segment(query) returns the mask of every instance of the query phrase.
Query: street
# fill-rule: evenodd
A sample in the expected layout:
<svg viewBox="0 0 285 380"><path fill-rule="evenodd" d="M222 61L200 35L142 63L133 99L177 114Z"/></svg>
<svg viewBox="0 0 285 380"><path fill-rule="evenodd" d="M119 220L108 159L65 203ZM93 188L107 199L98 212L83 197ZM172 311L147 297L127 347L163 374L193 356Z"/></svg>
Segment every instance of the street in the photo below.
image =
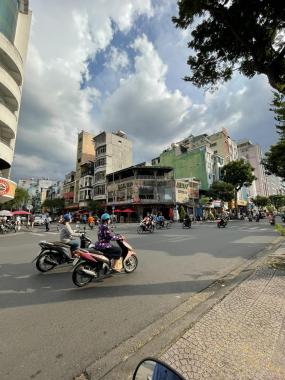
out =
<svg viewBox="0 0 285 380"><path fill-rule="evenodd" d="M193 224L193 229L183 229L179 223L174 224L171 229L156 231L152 234L137 235L135 225L118 225L115 230L125 235L136 250L140 264L134 273L117 275L98 283L94 282L83 288L76 288L71 281L71 266L56 269L46 274L38 273L31 262L39 250L38 241L43 240L58 240L58 234L53 225L50 233L38 228L33 232L21 232L0 237L0 303L1 307L0 322L1 337L0 356L0 379L70 379L83 372L87 366L179 305L194 294L209 286L212 282L243 263L271 243L278 235L265 219L259 223L243 221L230 221L226 229L217 229L216 223ZM97 228L87 234L96 239Z"/></svg>

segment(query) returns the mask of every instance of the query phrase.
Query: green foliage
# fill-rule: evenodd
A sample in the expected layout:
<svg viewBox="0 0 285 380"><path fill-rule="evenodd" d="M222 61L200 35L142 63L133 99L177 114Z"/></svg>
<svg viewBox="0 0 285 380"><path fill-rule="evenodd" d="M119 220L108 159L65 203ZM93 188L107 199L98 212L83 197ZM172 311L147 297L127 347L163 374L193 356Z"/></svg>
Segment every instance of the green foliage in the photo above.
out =
<svg viewBox="0 0 285 380"><path fill-rule="evenodd" d="M276 224L275 226L275 230L280 233L281 236L285 236L285 227L281 226L280 224Z"/></svg>
<svg viewBox="0 0 285 380"><path fill-rule="evenodd" d="M222 173L223 181L227 183L232 184L234 188L235 210L236 216L238 212L237 199L237 192L244 186L250 186L256 178L253 174L254 169L252 167L249 162L246 162L242 159L230 162L222 168Z"/></svg>
<svg viewBox="0 0 285 380"><path fill-rule="evenodd" d="M250 163L244 161L244 160L240 159L240 160L230 162L226 165L223 167L222 172L223 181L229 184L232 184L237 193L243 186L250 186L252 183L256 178L252 173L254 170Z"/></svg>
<svg viewBox="0 0 285 380"><path fill-rule="evenodd" d="M274 119L277 121L276 128L280 136L279 140L276 144L271 146L269 151L265 153L265 157L262 162L268 174L273 174L282 178L285 180L285 98L283 94L279 94L275 92L273 101L271 105L273 108L269 109L275 113Z"/></svg>
<svg viewBox="0 0 285 380"><path fill-rule="evenodd" d="M260 208L261 207L265 207L269 204L269 200L268 197L262 196L257 195L252 201L256 206Z"/></svg>
<svg viewBox="0 0 285 380"><path fill-rule="evenodd" d="M205 206L209 204L210 202L210 198L206 196L202 196L199 201L199 203L203 206Z"/></svg>
<svg viewBox="0 0 285 380"><path fill-rule="evenodd" d="M279 33L284 27L284 2L265 0L261 1L227 0L178 0L179 16L172 19L177 28L186 29L190 27L194 28L191 33L192 38L188 44L189 48L193 50L193 54L189 57L187 62L190 67L192 75L183 78L199 87L209 86L214 89L219 82L231 80L234 70L238 69L240 73L250 78L257 74L265 74L268 78L270 85L279 92L285 93L285 74L284 43Z"/></svg>
<svg viewBox="0 0 285 380"><path fill-rule="evenodd" d="M265 153L265 157L263 161L262 159L262 164L263 164L268 175L269 174L273 174L284 179L285 181L285 153L284 155L285 149L285 139L282 139L277 142L277 144L271 146L269 151Z"/></svg>
<svg viewBox="0 0 285 380"><path fill-rule="evenodd" d="M222 181L214 181L209 190L209 194L215 199L218 199L226 202L230 201L234 199L234 187L232 184Z"/></svg>
<svg viewBox="0 0 285 380"><path fill-rule="evenodd" d="M270 196L269 197L270 203L275 207L277 211L282 207L285 206L285 196L281 195L272 195Z"/></svg>
<svg viewBox="0 0 285 380"><path fill-rule="evenodd" d="M16 188L15 193L15 198L10 201L5 203L5 208L12 210L16 210L23 207L27 205L29 200L30 200L30 197L28 193L25 189L21 188Z"/></svg>

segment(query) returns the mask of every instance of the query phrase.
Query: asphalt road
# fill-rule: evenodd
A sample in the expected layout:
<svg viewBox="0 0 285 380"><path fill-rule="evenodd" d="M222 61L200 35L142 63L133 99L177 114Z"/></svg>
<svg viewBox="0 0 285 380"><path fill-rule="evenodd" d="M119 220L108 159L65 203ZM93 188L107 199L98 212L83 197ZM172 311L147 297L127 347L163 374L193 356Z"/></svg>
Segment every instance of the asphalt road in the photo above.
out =
<svg viewBox="0 0 285 380"><path fill-rule="evenodd" d="M76 288L71 281L71 267L60 268L46 274L39 274L31 262L39 250L38 240L58 240L58 234L52 231L47 234L42 230L0 236L0 379L34 379L71 379L82 372L88 365L174 308L195 293L205 288L212 282L249 258L272 242L278 235L266 221L255 223L232 221L226 229L217 229L215 224L195 224L191 230L183 230L180 224L175 224L171 229L157 231L153 234L137 235L135 225L121 225L116 229L125 234L137 251L140 265L134 273L114 276L100 283L92 283L84 288ZM95 229L90 236L96 237Z"/></svg>

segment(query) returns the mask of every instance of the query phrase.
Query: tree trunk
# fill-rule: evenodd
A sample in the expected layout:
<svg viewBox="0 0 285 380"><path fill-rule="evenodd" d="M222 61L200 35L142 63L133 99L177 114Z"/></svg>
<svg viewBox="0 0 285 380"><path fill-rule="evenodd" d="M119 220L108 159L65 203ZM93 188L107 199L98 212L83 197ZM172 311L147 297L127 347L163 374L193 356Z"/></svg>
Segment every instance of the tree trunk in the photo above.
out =
<svg viewBox="0 0 285 380"><path fill-rule="evenodd" d="M238 210L237 199L237 195L238 191L235 189L235 215L237 219L238 215Z"/></svg>

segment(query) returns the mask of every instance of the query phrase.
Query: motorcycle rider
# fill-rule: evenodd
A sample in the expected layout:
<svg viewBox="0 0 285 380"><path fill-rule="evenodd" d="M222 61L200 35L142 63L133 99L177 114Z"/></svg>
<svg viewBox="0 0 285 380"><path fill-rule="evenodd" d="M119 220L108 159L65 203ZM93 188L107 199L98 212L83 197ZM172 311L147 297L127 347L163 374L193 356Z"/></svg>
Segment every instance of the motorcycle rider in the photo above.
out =
<svg viewBox="0 0 285 380"><path fill-rule="evenodd" d="M108 226L110 222L110 216L108 213L104 213L101 217L101 223L98 230L98 240L95 244L95 248L103 253L107 257L113 259L113 264L112 268L114 272L120 272L118 268L122 255L122 251L121 247L117 246L117 247L113 246L110 242L112 240L121 241L125 238L121 235L117 235L112 232Z"/></svg>
<svg viewBox="0 0 285 380"><path fill-rule="evenodd" d="M73 255L74 251L79 248L79 242L73 238L78 237L80 237L80 233L78 233L73 230L72 229L70 225L70 215L66 213L63 217L63 222L62 220L63 227L60 231L60 241L70 246L71 255Z"/></svg>
<svg viewBox="0 0 285 380"><path fill-rule="evenodd" d="M222 225L222 226L227 224L228 218L228 213L223 209L222 208L221 220L220 224Z"/></svg>
<svg viewBox="0 0 285 380"><path fill-rule="evenodd" d="M186 213L186 214L183 221L185 227L187 227L191 226L191 220L188 213Z"/></svg>

